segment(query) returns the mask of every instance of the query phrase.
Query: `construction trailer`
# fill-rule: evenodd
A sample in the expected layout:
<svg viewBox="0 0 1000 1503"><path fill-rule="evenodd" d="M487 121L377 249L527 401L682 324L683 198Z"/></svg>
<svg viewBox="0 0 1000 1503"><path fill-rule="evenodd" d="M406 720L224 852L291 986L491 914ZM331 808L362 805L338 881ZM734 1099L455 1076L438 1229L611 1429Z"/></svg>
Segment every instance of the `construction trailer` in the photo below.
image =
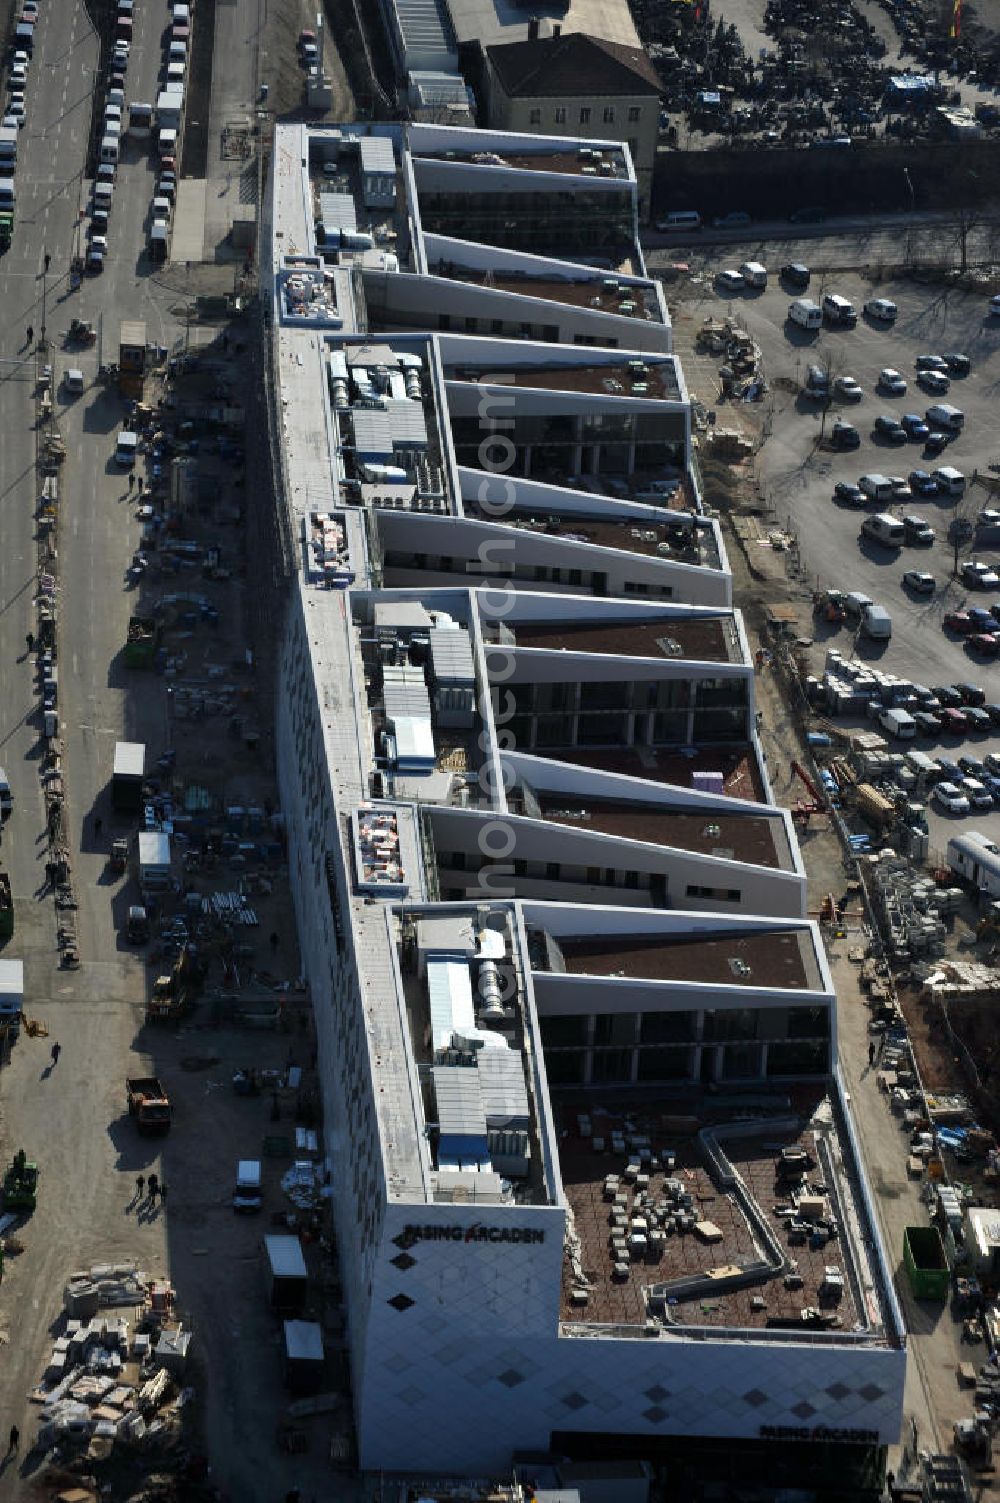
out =
<svg viewBox="0 0 1000 1503"><path fill-rule="evenodd" d="M115 810L125 813L136 813L141 809L145 759L145 745L141 743L119 742L115 744L112 781L112 804Z"/></svg>

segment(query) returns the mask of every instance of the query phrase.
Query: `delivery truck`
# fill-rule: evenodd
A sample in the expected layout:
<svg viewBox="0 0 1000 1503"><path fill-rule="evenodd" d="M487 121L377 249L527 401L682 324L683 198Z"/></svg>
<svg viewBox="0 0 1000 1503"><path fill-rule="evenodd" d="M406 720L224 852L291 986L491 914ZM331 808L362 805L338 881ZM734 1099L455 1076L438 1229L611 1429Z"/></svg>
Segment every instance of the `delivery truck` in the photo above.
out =
<svg viewBox="0 0 1000 1503"><path fill-rule="evenodd" d="M169 1131L172 1111L170 1101L157 1077L131 1077L126 1079L127 1102L129 1114L134 1117L140 1134L147 1135L162 1135Z"/></svg>

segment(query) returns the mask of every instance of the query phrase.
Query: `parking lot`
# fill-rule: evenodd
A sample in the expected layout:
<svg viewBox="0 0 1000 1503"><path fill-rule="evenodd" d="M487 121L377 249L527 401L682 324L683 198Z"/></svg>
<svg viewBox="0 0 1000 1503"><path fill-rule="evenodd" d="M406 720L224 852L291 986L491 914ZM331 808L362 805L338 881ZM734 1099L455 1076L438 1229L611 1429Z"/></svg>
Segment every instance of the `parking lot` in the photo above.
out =
<svg viewBox="0 0 1000 1503"><path fill-rule="evenodd" d="M891 612L893 630L890 643L868 641L846 626L816 621L812 665L821 674L828 648L929 687L970 681L983 687L987 702L1000 702L1000 660L979 657L965 638L942 625L948 612L1000 602L1000 590L972 590L954 576L955 548L947 533L954 518L974 520L984 508L999 504L990 490L1000 477L988 467L1000 457L996 420L1000 357L1000 319L990 318L988 296L901 281L876 284L857 276L818 272L805 294L783 287L771 263L767 289L719 296L713 278L717 269L741 263L731 250L706 260L704 281L684 299L683 310L697 326L705 317L737 316L760 346L769 387L770 433L756 459L759 484L776 520L798 535L805 575L813 588L863 592ZM918 467L932 471L940 465L954 466L967 476L964 497L918 497L858 509L833 499L836 482L854 484L868 471L906 477ZM878 415L919 414L943 400L965 412L965 427L938 458L926 456L920 440L895 445L872 433ZM827 292L848 297L860 314L856 329L807 331L787 321L789 303L798 295L820 301ZM936 532L933 546L887 547L859 535L864 517L880 511L923 517ZM953 379L946 395L926 393L916 381L916 356L947 351L965 352L972 359L969 375ZM853 376L863 390L860 401L834 400L823 423L823 405L802 392L809 364L822 363L833 377ZM906 744L945 758L1000 752L1000 726L970 737L943 735ZM951 817L931 806L931 848L942 852L955 828L977 828L1000 840L1000 808ZM711 361L688 367L693 391L728 425L730 408L719 402ZM1000 565L1000 542L983 543L981 533L958 546L958 565L974 559ZM837 418L854 424L861 433L860 449L833 452L825 440ZM895 325L881 324L860 312L865 302L876 296L891 299L899 307ZM903 572L914 569L933 573L937 586L933 596L921 596L902 585ZM894 366L906 379L906 392L893 396L876 389L881 369Z"/></svg>

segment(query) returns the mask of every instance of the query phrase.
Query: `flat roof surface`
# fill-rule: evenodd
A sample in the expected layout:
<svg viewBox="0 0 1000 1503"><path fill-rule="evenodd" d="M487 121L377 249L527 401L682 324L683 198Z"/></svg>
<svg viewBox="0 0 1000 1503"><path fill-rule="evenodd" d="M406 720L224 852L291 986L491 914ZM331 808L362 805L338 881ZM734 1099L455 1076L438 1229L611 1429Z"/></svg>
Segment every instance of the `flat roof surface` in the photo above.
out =
<svg viewBox="0 0 1000 1503"><path fill-rule="evenodd" d="M772 815L722 815L710 809L694 813L667 808L660 805L606 800L573 794L537 793L540 814L547 821L627 839L666 846L702 854L726 857L772 869L794 870L783 817L777 811Z"/></svg>
<svg viewBox="0 0 1000 1503"><path fill-rule="evenodd" d="M721 747L700 748L695 756L688 756L667 748L648 748L615 750L579 748L556 749L534 748L530 754L572 764L686 788L693 787L692 772L697 771L717 771L723 774L723 793L754 802L766 802L764 785L752 750L746 746L734 748Z"/></svg>
<svg viewBox="0 0 1000 1503"><path fill-rule="evenodd" d="M692 529L682 523L672 522L599 519L571 515L527 503L523 511L514 511L499 517L482 508L474 501L463 502L464 515L490 522L513 526L540 535L581 542L666 561L718 569L721 565L713 531L707 527Z"/></svg>
<svg viewBox="0 0 1000 1503"><path fill-rule="evenodd" d="M645 357L643 371L633 370L625 363L532 365L491 367L488 361L479 364L454 362L446 368L446 378L481 385L513 386L517 388L575 392L628 399L681 401L681 391L673 356Z"/></svg>
<svg viewBox="0 0 1000 1503"><path fill-rule="evenodd" d="M466 267L452 261L442 260L432 267L433 272L456 281L607 313L647 321L661 322L660 312L652 288L644 285L624 284L616 291L605 289L600 278L591 278L575 281L526 273L505 275L495 270L484 271ZM622 307L627 303L633 304L631 308Z"/></svg>
<svg viewBox="0 0 1000 1503"><path fill-rule="evenodd" d="M737 987L762 987L820 990L822 985L808 930L785 930L775 927L759 933L741 935L731 931L712 938L703 933L674 936L656 936L619 934L605 939L558 940L568 974L669 981L686 981Z"/></svg>
<svg viewBox="0 0 1000 1503"><path fill-rule="evenodd" d="M533 5L530 11L516 0L449 0L449 11L459 42L475 41L484 45L528 39L529 20L535 15L559 23L564 33L576 31L634 46L641 44L626 0L571 0L569 5Z"/></svg>
<svg viewBox="0 0 1000 1503"><path fill-rule="evenodd" d="M775 1206L789 1204L788 1184L776 1178L775 1161L781 1148L801 1145L817 1163L806 1177L807 1186L825 1184L822 1161L817 1161L817 1139L822 1135L837 1139L837 1149L849 1159L850 1148L836 1130L832 1107L822 1083L773 1093L772 1105L765 1090L745 1094L753 1105L696 1090L618 1097L597 1095L569 1101L559 1096L554 1103L562 1179L581 1245L580 1259L590 1287L586 1304L575 1304L570 1295L578 1285L568 1261L563 1263L562 1320L641 1326L647 1316L643 1287L760 1257L755 1235L736 1197L713 1182L696 1136L699 1129L760 1116L761 1136L720 1136L720 1146L765 1217L782 1250L789 1243L785 1223L775 1215ZM803 1280L801 1289L786 1289L782 1274L737 1290L679 1299L670 1309L676 1325L765 1329L770 1319L797 1320L803 1310L816 1307L839 1318L837 1329L850 1333L860 1318L843 1243L848 1233L841 1220L841 1237L818 1249L807 1242L788 1249ZM611 1132L647 1139L655 1157L667 1150L676 1155L672 1173L692 1196L695 1218L712 1223L722 1236L710 1244L693 1231L669 1235L658 1262L630 1261L626 1278L614 1278L609 1236L612 1205L604 1197L604 1180L609 1173L621 1176L638 1152L629 1145L624 1154L611 1149ZM836 1303L819 1294L827 1265L838 1265L844 1275L843 1297ZM651 1169L648 1190L654 1206L664 1198L666 1173L658 1163ZM867 1285L865 1324L881 1326L878 1302ZM622 1182L630 1221L636 1213L636 1185ZM834 1190L841 1203L852 1197L848 1183L839 1179ZM592 1137L581 1135L579 1117L590 1118ZM595 1151L593 1135L604 1139L605 1151ZM754 1307L754 1296L763 1297L763 1308Z"/></svg>
<svg viewBox="0 0 1000 1503"><path fill-rule="evenodd" d="M731 663L741 661L735 630L730 617L696 619L686 618L659 619L651 622L602 620L576 625L567 621L509 623L518 647L603 655Z"/></svg>
<svg viewBox="0 0 1000 1503"><path fill-rule="evenodd" d="M412 153L415 160L443 160L528 171L582 176L584 165L594 165L593 155L584 156L578 151L509 151L484 141L483 149L473 151L464 151L450 148L432 151L416 149ZM616 170L613 174L586 174L599 180L629 182L624 155L621 150L594 145L605 162L613 164ZM456 186L457 193L465 190Z"/></svg>

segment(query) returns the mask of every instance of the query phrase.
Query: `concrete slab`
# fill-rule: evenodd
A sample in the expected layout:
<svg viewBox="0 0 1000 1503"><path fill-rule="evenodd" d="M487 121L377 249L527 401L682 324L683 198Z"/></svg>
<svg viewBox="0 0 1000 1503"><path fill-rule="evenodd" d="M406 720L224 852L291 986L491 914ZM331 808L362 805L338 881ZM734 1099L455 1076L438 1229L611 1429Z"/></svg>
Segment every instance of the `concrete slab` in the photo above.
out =
<svg viewBox="0 0 1000 1503"><path fill-rule="evenodd" d="M178 183L174 217L170 260L175 263L202 262L205 253L206 179L186 179Z"/></svg>

